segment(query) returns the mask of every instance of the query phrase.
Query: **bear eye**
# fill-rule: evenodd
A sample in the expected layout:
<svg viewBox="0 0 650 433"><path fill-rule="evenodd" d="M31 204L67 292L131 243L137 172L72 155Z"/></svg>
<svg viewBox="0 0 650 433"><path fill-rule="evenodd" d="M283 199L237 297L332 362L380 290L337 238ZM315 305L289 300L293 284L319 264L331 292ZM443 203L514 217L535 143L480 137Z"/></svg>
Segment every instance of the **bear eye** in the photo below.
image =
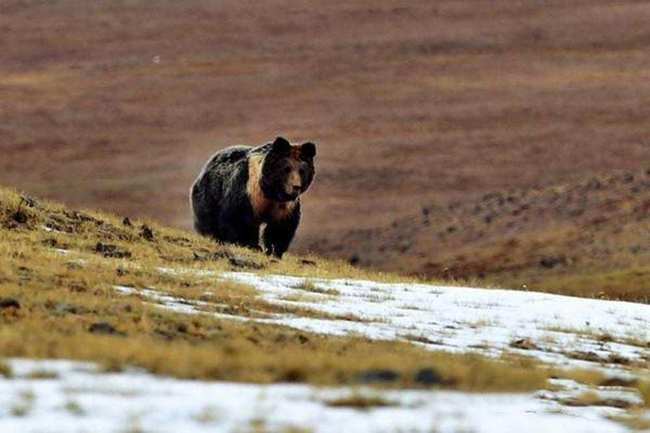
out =
<svg viewBox="0 0 650 433"><path fill-rule="evenodd" d="M285 173L289 174L291 171L291 167L287 166L286 168L285 166L285 170L284 168Z"/></svg>
<svg viewBox="0 0 650 433"><path fill-rule="evenodd" d="M304 177L305 175L305 170L304 168L300 168L299 172L301 177Z"/></svg>

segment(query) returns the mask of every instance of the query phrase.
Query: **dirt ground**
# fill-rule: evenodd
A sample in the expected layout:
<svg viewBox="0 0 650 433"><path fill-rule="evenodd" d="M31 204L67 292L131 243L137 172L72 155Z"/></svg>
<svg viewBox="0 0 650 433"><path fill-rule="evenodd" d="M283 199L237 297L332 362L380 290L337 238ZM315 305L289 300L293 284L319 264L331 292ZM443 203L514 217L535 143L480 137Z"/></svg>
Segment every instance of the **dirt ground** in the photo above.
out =
<svg viewBox="0 0 650 433"><path fill-rule="evenodd" d="M293 251L359 259L359 264L411 273L439 273L459 243L437 242L427 230L415 233L427 247L383 252L391 225L421 214L422 209L457 202L471 206L489 192L533 191L622 172L640 174L650 165L650 55L650 4L643 1L410 1L287 1L132 0L115 2L3 0L0 10L0 183L76 206L95 207L131 216L149 216L182 228L191 226L186 194L198 170L213 151L232 144L262 144L279 134L296 141L309 140L319 144L318 175L312 190L304 197L304 218ZM634 233L647 233L649 212L641 211ZM471 270L453 277L485 277L485 268ZM371 233L372 243L358 234L360 229ZM629 199L641 207L646 196ZM462 244L471 250L485 244Z"/></svg>

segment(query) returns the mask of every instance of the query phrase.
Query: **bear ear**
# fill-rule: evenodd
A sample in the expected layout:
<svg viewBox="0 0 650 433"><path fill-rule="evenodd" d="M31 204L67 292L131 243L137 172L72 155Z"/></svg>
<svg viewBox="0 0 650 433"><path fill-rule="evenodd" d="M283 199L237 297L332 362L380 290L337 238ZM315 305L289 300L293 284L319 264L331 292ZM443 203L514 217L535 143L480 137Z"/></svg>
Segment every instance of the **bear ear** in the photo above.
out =
<svg viewBox="0 0 650 433"><path fill-rule="evenodd" d="M278 136L274 141L272 144L272 151L275 152L282 154L286 154L290 153L291 147L289 141L282 137Z"/></svg>
<svg viewBox="0 0 650 433"><path fill-rule="evenodd" d="M306 142L308 143L304 143L301 147L301 154L304 158L311 159L316 155L316 146L315 144L311 142Z"/></svg>

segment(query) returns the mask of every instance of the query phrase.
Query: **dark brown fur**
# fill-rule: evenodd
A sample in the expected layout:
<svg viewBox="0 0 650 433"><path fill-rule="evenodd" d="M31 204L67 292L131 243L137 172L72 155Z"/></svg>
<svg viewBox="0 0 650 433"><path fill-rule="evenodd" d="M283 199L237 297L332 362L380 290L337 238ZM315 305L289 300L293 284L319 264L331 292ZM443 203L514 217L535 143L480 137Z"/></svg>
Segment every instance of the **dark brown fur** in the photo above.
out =
<svg viewBox="0 0 650 433"><path fill-rule="evenodd" d="M314 158L316 150L313 143L293 145L279 136L274 142L253 148L241 146L227 148L213 156L201 173L192 187L191 199L196 231L224 242L230 242L259 249L259 229L264 225L263 244L266 252L281 257L288 248L297 228L300 218L300 195L308 189L314 177Z"/></svg>

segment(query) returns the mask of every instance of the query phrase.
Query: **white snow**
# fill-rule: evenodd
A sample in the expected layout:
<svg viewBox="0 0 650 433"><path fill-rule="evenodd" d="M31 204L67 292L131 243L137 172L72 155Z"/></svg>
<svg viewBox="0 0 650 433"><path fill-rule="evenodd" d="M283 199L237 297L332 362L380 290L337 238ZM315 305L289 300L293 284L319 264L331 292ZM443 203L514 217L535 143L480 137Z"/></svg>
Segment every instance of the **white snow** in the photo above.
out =
<svg viewBox="0 0 650 433"><path fill-rule="evenodd" d="M169 433L220 432L285 432L292 428L317 433L364 432L435 432L516 433L557 432L612 433L628 431L621 425L607 420L604 416L623 413L613 408L569 408L529 394L470 394L442 391L387 391L380 394L382 398L394 402L395 406L374 408L367 411L327 406L326 402L353 392L376 394L378 392L365 389L354 391L344 388L316 388L306 385L260 385L180 380L155 376L133 370L120 373L101 373L91 364L66 361L41 361L14 359L9 361L16 377L0 380L0 433L31 433L122 432L133 431ZM46 371L57 374L54 379L29 379L29 372ZM254 431L255 425L266 428Z"/></svg>
<svg viewBox="0 0 650 433"><path fill-rule="evenodd" d="M318 289L337 291L336 296L299 289L305 278L248 273L230 272L213 277L254 285L261 293L263 298L274 303L300 306L340 316L354 316L361 320L337 320L291 315L275 315L255 321L280 324L307 331L335 335L356 335L385 340L402 339L431 349L458 352L476 352L495 357L507 352L535 357L541 361L566 367L597 368L618 376L630 376L628 365L647 371L650 350L646 343L650 341L650 305L580 298L532 292L418 284L392 284L358 280L309 279ZM202 313L209 309L209 303L187 301L152 290L138 291L143 296L177 312ZM526 350L515 346L518 340L525 340L535 344ZM133 293L135 289L117 287L119 291ZM220 317L243 318L214 313Z"/></svg>
<svg viewBox="0 0 650 433"><path fill-rule="evenodd" d="M614 355L627 361L647 364L650 354L648 347L634 344L625 344L630 340L650 342L650 305L580 298L532 292L418 284L392 284L355 280L310 280L320 289L336 290L339 294L333 296L304 291L297 288L304 280L303 278L245 273L226 273L223 277L256 286L268 301L307 307L336 315L353 314L364 321L327 320L290 316L277 318L275 322L310 331L333 334L357 334L376 339L402 339L415 341L434 350L475 351L490 355L499 355L505 351L533 356L543 361L568 366L604 366L611 371L622 370L621 362L609 362L609 358ZM514 342L522 339L531 340L538 348L525 350L510 346ZM583 358L575 352L587 353L598 358L598 362L589 362L574 358ZM286 296L309 293L305 301L286 301Z"/></svg>
<svg viewBox="0 0 650 433"><path fill-rule="evenodd" d="M623 425L606 419L610 415L621 415L624 411L611 407L570 407L557 402L585 392L589 388L571 381L555 381L560 390L523 394L473 394L444 391L382 391L381 396L397 404L365 411L327 406L324 401L352 392L349 388L320 389L307 385L263 385L188 381L155 376L137 371L103 374L94 365L63 361L35 361L17 359L9 360L17 377L0 380L0 433L27 432L242 432L255 431L254 424L264 422L265 431L282 432L291 426L315 432L501 432L628 432ZM158 290L116 286L114 290L126 296L135 295L156 306L184 314L211 314L224 318L286 325L302 330L335 335L360 335L375 339L402 339L435 351L474 352L496 357L507 351L529 356L557 366L599 368L616 377L648 377L650 354L647 344L650 333L650 305L577 298L529 292L411 284L389 284L368 281L309 279L317 288L332 291L332 295L301 289L304 278L232 272L221 274L200 273L216 280L207 290L219 290L219 280L231 280L254 285L268 302L306 307L339 316L354 316L360 320L328 319L277 314L255 319L223 314L223 305L186 299ZM633 390L617 387L605 387L594 390L603 397L640 404L639 395ZM57 379L28 379L29 372L38 369L57 371ZM511 346L519 339L530 345L528 350ZM161 272L201 272L197 271L161 269Z"/></svg>

